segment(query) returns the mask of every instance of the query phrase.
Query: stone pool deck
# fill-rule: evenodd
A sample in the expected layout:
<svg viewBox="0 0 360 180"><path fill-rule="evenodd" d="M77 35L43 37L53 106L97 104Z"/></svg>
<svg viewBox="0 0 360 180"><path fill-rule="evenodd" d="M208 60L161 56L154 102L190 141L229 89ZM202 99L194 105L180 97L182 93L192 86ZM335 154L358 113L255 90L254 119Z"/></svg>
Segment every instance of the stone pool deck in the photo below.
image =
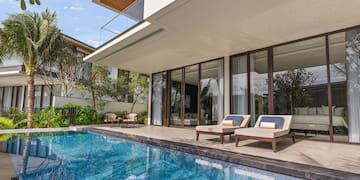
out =
<svg viewBox="0 0 360 180"><path fill-rule="evenodd" d="M283 174L298 173L299 176L311 179L322 179L322 175L329 175L330 179L336 179L342 177L345 179L360 179L360 145L323 142L301 139L297 139L295 144L292 143L291 139L285 140L278 143L278 152L274 153L271 148L271 143L260 142L255 140L244 140L239 142L239 147L235 147L234 139L226 137L223 145L219 143L219 136L205 135L200 135L200 141L195 140L195 129L174 128L153 126L143 126L145 127L133 128L107 127L93 127L88 130L92 131L103 132L121 137L125 137L131 139L149 143L173 149L188 151L192 148L198 150L193 150L195 154L201 155L201 153L210 154L215 150L217 152L211 156L230 161L242 163L252 163L251 159L255 161L260 161L263 165L262 169L277 168L277 171L287 171L287 169L293 169ZM228 153L228 156L236 156L239 160L233 160L228 157L221 157ZM307 168L306 172L302 172L299 168ZM174 145L165 145L166 142ZM255 167L260 165L253 164ZM171 146L179 146L174 148ZM245 159L242 162L241 158Z"/></svg>

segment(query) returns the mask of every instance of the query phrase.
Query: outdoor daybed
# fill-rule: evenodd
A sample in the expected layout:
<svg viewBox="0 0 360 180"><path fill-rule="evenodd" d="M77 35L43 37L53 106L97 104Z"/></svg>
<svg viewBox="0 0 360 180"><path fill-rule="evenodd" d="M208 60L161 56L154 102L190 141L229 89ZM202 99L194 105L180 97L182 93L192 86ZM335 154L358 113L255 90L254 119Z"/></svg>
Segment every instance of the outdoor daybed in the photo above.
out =
<svg viewBox="0 0 360 180"><path fill-rule="evenodd" d="M254 127L250 128L244 128L235 130L235 137L236 147L238 147L239 140L242 139L253 139L261 141L270 142L272 143L272 149L275 153L277 151L276 144L279 141L290 134L290 127L292 119L292 115L260 115ZM293 138L293 142L295 142L294 136L292 136Z"/></svg>
<svg viewBox="0 0 360 180"><path fill-rule="evenodd" d="M230 114L232 115L227 115L224 119L221 124L217 125L204 125L196 126L196 141L200 140L199 139L199 135L202 134L207 134L216 135L220 136L221 142L222 145L224 140L224 135L229 135L234 134L235 129L243 128L247 127L249 122L250 122L250 115L238 115ZM230 124L227 123L231 122L230 123Z"/></svg>
<svg viewBox="0 0 360 180"><path fill-rule="evenodd" d="M330 122L329 121L329 111L328 106L323 106L319 107L296 107L295 110L295 114L294 114L292 119L291 128L292 130L311 131L329 131ZM348 126L344 118L344 107L335 107L334 105L333 110L333 114L332 118L334 127L343 127L347 129L349 127Z"/></svg>

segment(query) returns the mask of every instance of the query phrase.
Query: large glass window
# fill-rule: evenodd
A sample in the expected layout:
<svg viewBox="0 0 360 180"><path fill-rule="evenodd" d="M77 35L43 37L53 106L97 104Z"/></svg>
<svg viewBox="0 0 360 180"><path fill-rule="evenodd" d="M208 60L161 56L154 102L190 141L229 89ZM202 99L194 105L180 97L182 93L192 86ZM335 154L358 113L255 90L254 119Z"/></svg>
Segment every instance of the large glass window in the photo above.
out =
<svg viewBox="0 0 360 180"><path fill-rule="evenodd" d="M165 106L166 100L166 71L162 73L154 74L152 78L153 78L152 83L152 124L155 125L163 125L163 124L165 117L166 110Z"/></svg>
<svg viewBox="0 0 360 180"><path fill-rule="evenodd" d="M231 78L232 89L231 92L231 104L232 102L231 109L231 113L236 114L248 114L248 82L247 61L247 55L240 55L238 56L232 56L231 59L231 73L232 71Z"/></svg>
<svg viewBox="0 0 360 180"><path fill-rule="evenodd" d="M201 76L200 87L201 85L200 94L200 124L218 124L223 118L224 111L223 110L224 105L223 102L223 75L224 77L223 68L223 59L217 60L201 64Z"/></svg>
<svg viewBox="0 0 360 180"><path fill-rule="evenodd" d="M3 96L4 100L3 98L3 104L4 112L9 113L10 111L12 99L12 87L5 87L4 89Z"/></svg>
<svg viewBox="0 0 360 180"><path fill-rule="evenodd" d="M24 96L23 92L24 90L23 91L24 87L23 86L19 86L21 87L18 87L18 93L17 97L18 96L17 98L16 107L21 110L22 110L22 104Z"/></svg>
<svg viewBox="0 0 360 180"><path fill-rule="evenodd" d="M185 108L184 122L184 126L196 126L198 123L198 94L199 74L199 67L198 65L195 65L191 66L185 67L185 100L184 104Z"/></svg>
<svg viewBox="0 0 360 180"><path fill-rule="evenodd" d="M40 108L41 104L41 86L35 86L34 99L34 111L35 113L39 112L41 107Z"/></svg>
<svg viewBox="0 0 360 180"><path fill-rule="evenodd" d="M327 84L328 80L327 75L325 44L325 38L323 37L303 41L289 44L277 47L274 48L274 56L273 60L274 64L273 84L274 90L274 114L291 114L293 115L291 128L294 129L308 131L312 131L318 133L329 134L329 113L327 89ZM322 136L317 137L322 138ZM328 136L323 138L328 138Z"/></svg>
<svg viewBox="0 0 360 180"><path fill-rule="evenodd" d="M360 113L359 109L360 103L360 54L360 29L353 29L345 32L334 34L329 36L330 64L330 74L332 93L332 103L334 107L333 116L334 140L339 141L347 141L359 143L360 141Z"/></svg>
<svg viewBox="0 0 360 180"><path fill-rule="evenodd" d="M183 125L182 120L183 119L182 114L182 109L183 111L182 104L182 97L183 93L182 89L183 75L183 69L177 69L179 70L174 70L170 72L170 125L177 126L181 126Z"/></svg>
<svg viewBox="0 0 360 180"><path fill-rule="evenodd" d="M268 114L268 64L267 51L258 51L260 52L251 53L250 56L250 66L251 94L251 125L254 126L255 122L259 115L266 114Z"/></svg>
<svg viewBox="0 0 360 180"><path fill-rule="evenodd" d="M51 97L52 99L51 94L51 88L50 90L49 86L44 86L43 90L42 94L43 92L42 104L42 108L49 108L47 107L51 106L50 101Z"/></svg>

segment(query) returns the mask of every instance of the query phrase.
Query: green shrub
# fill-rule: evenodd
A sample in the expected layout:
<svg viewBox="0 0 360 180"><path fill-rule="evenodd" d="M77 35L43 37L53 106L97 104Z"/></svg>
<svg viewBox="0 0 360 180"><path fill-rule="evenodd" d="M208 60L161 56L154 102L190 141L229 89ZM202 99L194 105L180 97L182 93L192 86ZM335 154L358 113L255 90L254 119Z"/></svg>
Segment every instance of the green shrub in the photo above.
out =
<svg viewBox="0 0 360 180"><path fill-rule="evenodd" d="M15 125L12 119L5 117L0 117L0 129L15 129L16 126Z"/></svg>
<svg viewBox="0 0 360 180"><path fill-rule="evenodd" d="M15 107L11 107L10 112L8 117L13 120L14 124L18 124L17 127L18 128L26 128L27 126L27 121L26 123L27 116L27 112L23 112L19 110L19 109Z"/></svg>
<svg viewBox="0 0 360 180"><path fill-rule="evenodd" d="M42 128L53 128L69 126L69 120L63 118L61 112L57 111L53 108L48 108L50 109L41 110L40 113L32 115L33 127Z"/></svg>
<svg viewBox="0 0 360 180"><path fill-rule="evenodd" d="M101 124L102 122L102 118L101 114L97 113L91 106L87 106L83 107L69 103L70 104L66 104L62 107L67 108L74 108L76 109L76 113L75 124L78 125L84 125L97 124Z"/></svg>
<svg viewBox="0 0 360 180"><path fill-rule="evenodd" d="M148 113L149 112L144 111L146 112L142 112L138 114L137 119L138 123L142 124L146 124L147 123Z"/></svg>
<svg viewBox="0 0 360 180"><path fill-rule="evenodd" d="M125 119L128 114L128 111L120 111L115 113L117 116L122 118Z"/></svg>

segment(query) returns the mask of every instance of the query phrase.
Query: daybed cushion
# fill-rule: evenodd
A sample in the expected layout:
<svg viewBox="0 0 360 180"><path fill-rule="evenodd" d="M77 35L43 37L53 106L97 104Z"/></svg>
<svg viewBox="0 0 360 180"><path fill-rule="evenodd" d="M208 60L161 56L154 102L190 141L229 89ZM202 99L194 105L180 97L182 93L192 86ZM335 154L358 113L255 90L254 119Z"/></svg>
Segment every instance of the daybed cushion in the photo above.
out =
<svg viewBox="0 0 360 180"><path fill-rule="evenodd" d="M281 129L283 128L284 120L282 117L276 116L263 116L262 118L261 116L259 127L261 123L264 122L272 122L276 123L276 129Z"/></svg>
<svg viewBox="0 0 360 180"><path fill-rule="evenodd" d="M317 113L317 107L310 107L308 110L308 115L316 115Z"/></svg>
<svg viewBox="0 0 360 180"><path fill-rule="evenodd" d="M295 110L295 114L303 115L307 115L308 113L308 111L309 107L296 107Z"/></svg>
<svg viewBox="0 0 360 180"><path fill-rule="evenodd" d="M323 130L326 126L328 130L329 120L329 116L327 115L294 115L292 120L291 129L299 129L299 127L303 127L300 129L305 129L306 131L306 126L309 126L309 130L315 130L316 128L321 126L321 129L318 130ZM333 126L343 126L347 128L348 126L343 117L341 116L333 116ZM299 124L304 124L301 126L299 126Z"/></svg>
<svg viewBox="0 0 360 180"><path fill-rule="evenodd" d="M274 138L283 136L289 133L289 130L285 129L284 130L280 129L275 129L257 128L243 128L241 129L237 129L235 130L235 134L238 135L248 136L255 137L270 138Z"/></svg>
<svg viewBox="0 0 360 180"><path fill-rule="evenodd" d="M243 120L244 120L243 116L235 116L229 115L227 116L226 116L225 120L233 120L235 123L234 122L235 126L240 126Z"/></svg>
<svg viewBox="0 0 360 180"><path fill-rule="evenodd" d="M230 126L214 125L209 125L207 126L198 126L196 127L196 131L212 132L215 133L233 133L235 129L237 129L241 127L239 126Z"/></svg>

